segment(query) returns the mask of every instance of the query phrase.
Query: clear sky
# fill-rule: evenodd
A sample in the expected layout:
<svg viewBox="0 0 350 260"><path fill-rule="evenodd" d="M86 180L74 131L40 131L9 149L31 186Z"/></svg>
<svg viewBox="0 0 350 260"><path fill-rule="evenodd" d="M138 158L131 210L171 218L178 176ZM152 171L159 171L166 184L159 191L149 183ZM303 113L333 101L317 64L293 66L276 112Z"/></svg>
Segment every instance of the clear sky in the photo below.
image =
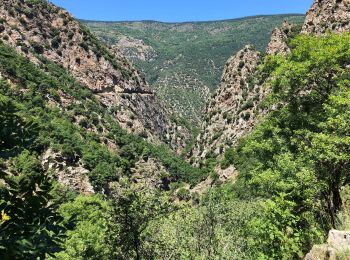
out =
<svg viewBox="0 0 350 260"><path fill-rule="evenodd" d="M254 15L269 14L298 13L305 13L311 5L314 0L51 0L53 3L66 9L77 18L93 20L116 21L153 20L171 22L196 21L218 20L235 18Z"/></svg>

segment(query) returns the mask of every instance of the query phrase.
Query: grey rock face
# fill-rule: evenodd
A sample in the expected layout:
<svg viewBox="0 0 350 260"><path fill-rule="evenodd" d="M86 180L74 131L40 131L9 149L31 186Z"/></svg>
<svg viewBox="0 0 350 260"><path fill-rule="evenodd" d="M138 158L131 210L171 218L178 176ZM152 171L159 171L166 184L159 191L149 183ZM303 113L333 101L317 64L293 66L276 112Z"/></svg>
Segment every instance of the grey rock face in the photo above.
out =
<svg viewBox="0 0 350 260"><path fill-rule="evenodd" d="M327 244L317 245L313 246L312 250L305 256L305 260L321 260L326 259L330 260L343 259L350 259L350 231L346 231L330 230L328 237ZM346 256L349 258L338 258Z"/></svg>
<svg viewBox="0 0 350 260"><path fill-rule="evenodd" d="M92 91L100 102L107 108L118 108L116 119L122 127L133 133L138 134L144 133L150 141L159 143L164 142L170 144L177 152L184 147L185 140L190 136L185 128L179 130L176 124L170 120L170 113L150 89L146 81L132 65L120 52L112 50L102 44L66 11L44 1L32 4L25 1L15 0L2 0L0 7L0 16L2 20L0 30L0 37L3 41L12 46L20 53L26 56L33 62L40 65L41 61L38 55L62 66L80 83Z"/></svg>
<svg viewBox="0 0 350 260"><path fill-rule="evenodd" d="M202 160L209 156L219 156L224 153L227 148L232 147L241 137L250 132L256 123L256 112L259 101L265 97L264 89L250 81L257 67L260 60L260 56L258 52L254 50L251 46L247 46L228 60L223 73L220 86L216 93L214 98L210 102L207 108L207 114L206 121L202 126L202 131L198 138L190 156L194 159L196 165Z"/></svg>
<svg viewBox="0 0 350 260"><path fill-rule="evenodd" d="M288 32L292 30L293 25L289 24L286 20L281 27L278 27L273 30L270 42L269 43L267 48L266 53L270 55L277 54L287 54L290 52L290 48L287 44L288 36Z"/></svg>
<svg viewBox="0 0 350 260"><path fill-rule="evenodd" d="M348 32L350 31L350 0L315 0L312 6L308 12L302 29L302 33L309 34L314 34L318 35L326 33L328 31L337 33Z"/></svg>

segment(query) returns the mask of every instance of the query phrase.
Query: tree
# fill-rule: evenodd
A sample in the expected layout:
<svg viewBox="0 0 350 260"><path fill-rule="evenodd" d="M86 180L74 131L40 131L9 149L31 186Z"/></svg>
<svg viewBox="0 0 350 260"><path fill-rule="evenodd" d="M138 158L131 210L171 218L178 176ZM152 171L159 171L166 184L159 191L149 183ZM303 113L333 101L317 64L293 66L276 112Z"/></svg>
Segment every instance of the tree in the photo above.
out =
<svg viewBox="0 0 350 260"><path fill-rule="evenodd" d="M108 203L100 196L96 195L86 196L80 195L72 201L65 203L60 206L59 211L64 218L65 222L69 222L74 217L76 221L76 224L73 230L67 231L67 237L61 245L64 249L62 252L55 254L55 258L68 260L71 259L110 259L111 255L111 250L110 243L106 241L108 226L108 220L110 211Z"/></svg>
<svg viewBox="0 0 350 260"><path fill-rule="evenodd" d="M27 118L23 115L24 107L20 105L14 101L10 98L0 94L0 120L1 124L0 135L0 151L10 150L25 145L32 139L35 137L35 126L30 118ZM6 83L0 82L0 87Z"/></svg>
<svg viewBox="0 0 350 260"><path fill-rule="evenodd" d="M348 65L350 57L349 34L342 35L326 35L322 37L299 36L291 42L292 52L287 57L277 56L267 56L261 72L269 75L272 92L268 99L271 112L255 129L252 133L241 141L234 156L235 165L240 172L238 183L243 186L240 196L247 198L264 198L264 212L252 221L250 228L255 242L251 247L255 249L257 257L272 259L297 258L310 249L312 244L321 242L331 227L335 227L335 218L342 205L340 189L350 181L349 174L350 156L349 97L350 75Z"/></svg>
<svg viewBox="0 0 350 260"><path fill-rule="evenodd" d="M61 250L60 243L64 237L67 226L63 226L63 219L57 212L58 206L51 202L51 198L50 192L52 189L52 182L50 178L42 172L41 166L35 155L31 154L27 151L25 151L12 161L11 175L1 171L0 176L4 183L0 188L0 212L2 212L8 217L0 224L0 259L20 259L37 258L44 259L47 253L50 255Z"/></svg>
<svg viewBox="0 0 350 260"><path fill-rule="evenodd" d="M112 240L114 244L114 249L116 253L116 257L124 259L135 259L152 258L153 253L144 246L148 238L144 233L150 222L169 212L171 208L165 196L165 198L156 192L151 190L139 190L131 186L130 183L122 181L123 185L116 185L112 190L112 197L111 231L109 240ZM116 250L118 247L120 250Z"/></svg>
<svg viewBox="0 0 350 260"><path fill-rule="evenodd" d="M304 141L303 146L305 154L318 164L315 168L318 179L325 183L325 186L322 194L326 202L328 212L331 218L332 226L335 227L336 221L336 215L341 208L342 204L342 200L340 194L341 188L350 183L350 128L349 124L350 120L350 93L349 89L350 83L350 76L347 80L339 82L340 90L330 96L324 107L326 117L325 121L319 123L320 132L308 132L308 142Z"/></svg>

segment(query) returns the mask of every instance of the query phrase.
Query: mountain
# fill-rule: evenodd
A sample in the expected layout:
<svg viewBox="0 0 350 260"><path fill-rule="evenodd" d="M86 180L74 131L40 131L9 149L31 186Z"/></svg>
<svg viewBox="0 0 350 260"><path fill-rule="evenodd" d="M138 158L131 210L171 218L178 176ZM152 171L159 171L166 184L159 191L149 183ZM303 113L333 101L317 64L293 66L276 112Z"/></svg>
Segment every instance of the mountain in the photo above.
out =
<svg viewBox="0 0 350 260"><path fill-rule="evenodd" d="M218 158L223 158L226 151L230 152L229 148L237 144L240 139L252 131L256 125L266 113L264 106L265 97L271 92L268 81L271 80L269 77L265 78L261 75L261 71L257 71L257 67L263 60L261 59L262 53L255 51L254 52L251 47L247 46L230 58L226 63L219 88L209 101L206 110L204 121L200 129L200 133L188 157L194 165L204 165L213 160L219 162ZM341 33L349 31L350 12L349 5L346 1L341 1L336 3L332 0L326 1L315 1L309 10L302 26L297 24L291 24L285 21L280 27L276 27L273 31L265 52L270 55L275 55L279 54L286 55L290 52L290 44L293 38L300 33L307 35L313 34L322 35L328 32ZM217 167L217 171L228 176L235 174L235 170L231 168L226 172ZM228 168L227 161L222 168Z"/></svg>
<svg viewBox="0 0 350 260"><path fill-rule="evenodd" d="M267 112L263 105L264 100L271 90L266 85L267 78L258 70L258 66L263 62L263 54L253 47L248 45L229 59L226 63L219 87L211 99L207 106L205 119L201 126L199 134L191 152L188 155L190 161L196 165L204 165L214 160L218 163L220 162L219 158L224 156L225 152L229 152L232 147L235 146L240 139L252 131L262 117ZM287 43L300 32L301 27L284 22L282 26L274 29L272 33L271 38L266 50L266 53L270 55L286 55L291 51ZM231 173L226 171L221 173L229 176L235 173L234 169L230 168ZM223 165L221 168L215 169L219 172L231 165Z"/></svg>
<svg viewBox="0 0 350 260"><path fill-rule="evenodd" d="M184 127L182 131L170 120L171 115L164 107L161 101L157 99L145 80L135 68L119 53L103 45L83 26L65 11L52 6L43 1L4 1L0 8L2 20L1 35L4 40L18 51L29 58L34 63L39 64L44 63L37 57L42 57L62 66L70 73L83 85L90 89L94 95L107 109L114 110L115 118L119 124L130 132L145 136L150 140L168 143L174 149L181 149L188 135Z"/></svg>
<svg viewBox="0 0 350 260"><path fill-rule="evenodd" d="M285 20L299 24L303 23L304 15L276 15L274 16L261 16L222 21L175 23L164 23L151 21L131 22L109 22L83 21L101 40L112 46L116 46L125 56L132 60L135 65L145 76L151 88L171 106L176 113L197 124L201 122L205 109L206 102L210 96L217 88L224 65L227 59L247 44L252 44L260 51L264 51L268 43L272 29L281 24Z"/></svg>
<svg viewBox="0 0 350 260"><path fill-rule="evenodd" d="M350 23L349 19L350 5L349 1L345 0L334 1L332 0L314 1L312 6L307 13L302 32L306 34L318 34L318 35L326 33L327 31L341 33L350 31Z"/></svg>
<svg viewBox="0 0 350 260"><path fill-rule="evenodd" d="M71 190L89 194L103 190L108 191L110 183L125 175L133 176L134 182L146 184L153 187L165 185L166 190L171 181L180 181L179 176L189 177L193 171L194 182L198 182L209 173L192 167L174 153L182 151L190 132L183 126L175 124L176 116L168 112L163 102L156 97L145 80L126 58L116 50L112 50L97 40L89 30L71 16L68 12L42 0L21 1L17 0L3 0L0 9L0 45L1 117L3 121L0 144L1 168L6 172L11 172L10 162L28 153L41 165L37 169L45 173L53 173L60 184L64 184Z"/></svg>
<svg viewBox="0 0 350 260"><path fill-rule="evenodd" d="M350 224L350 41L348 0L315 0L302 26L285 22L273 30L266 50L260 50L251 45L245 45L224 64L221 80L207 105L199 136L184 148L189 132L186 122L169 110L165 103L155 94L141 74L122 54L126 49L116 45L109 47L102 43L85 27L65 11L44 0L0 0L0 259L259 259L349 259L349 232ZM154 51L142 41L137 39L132 43L143 51L142 59L148 59Z"/></svg>

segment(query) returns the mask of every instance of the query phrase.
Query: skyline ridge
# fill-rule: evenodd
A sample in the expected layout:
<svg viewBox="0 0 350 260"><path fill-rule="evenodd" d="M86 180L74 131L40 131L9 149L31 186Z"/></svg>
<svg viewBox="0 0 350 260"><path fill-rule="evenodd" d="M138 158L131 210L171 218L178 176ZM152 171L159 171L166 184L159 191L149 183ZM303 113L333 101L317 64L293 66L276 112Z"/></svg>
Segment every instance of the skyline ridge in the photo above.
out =
<svg viewBox="0 0 350 260"><path fill-rule="evenodd" d="M190 0L192 1L179 0L175 2L168 2L157 0L150 0L146 2L141 0L135 0L131 2L123 1L102 0L98 2L91 0L78 0L74 1L60 0L51 0L52 3L69 11L75 17L82 20L105 21L157 21L169 23L197 22L206 21L228 20L237 18L262 15L289 14L305 14L312 2L311 0L287 0L283 1L275 0L267 0L263 1L257 0L236 1L228 0L218 0L214 1L208 0Z"/></svg>
<svg viewBox="0 0 350 260"><path fill-rule="evenodd" d="M145 23L147 22L169 24L176 24L197 23L207 23L218 22L233 21L237 21L262 17L268 17L289 16L306 16L306 14L300 13L280 13L278 14L263 14L244 16L235 18L231 18L214 20L191 21L170 22L157 20L95 20L85 19L75 18L80 21L84 22L88 22L109 23L128 23L141 22Z"/></svg>

